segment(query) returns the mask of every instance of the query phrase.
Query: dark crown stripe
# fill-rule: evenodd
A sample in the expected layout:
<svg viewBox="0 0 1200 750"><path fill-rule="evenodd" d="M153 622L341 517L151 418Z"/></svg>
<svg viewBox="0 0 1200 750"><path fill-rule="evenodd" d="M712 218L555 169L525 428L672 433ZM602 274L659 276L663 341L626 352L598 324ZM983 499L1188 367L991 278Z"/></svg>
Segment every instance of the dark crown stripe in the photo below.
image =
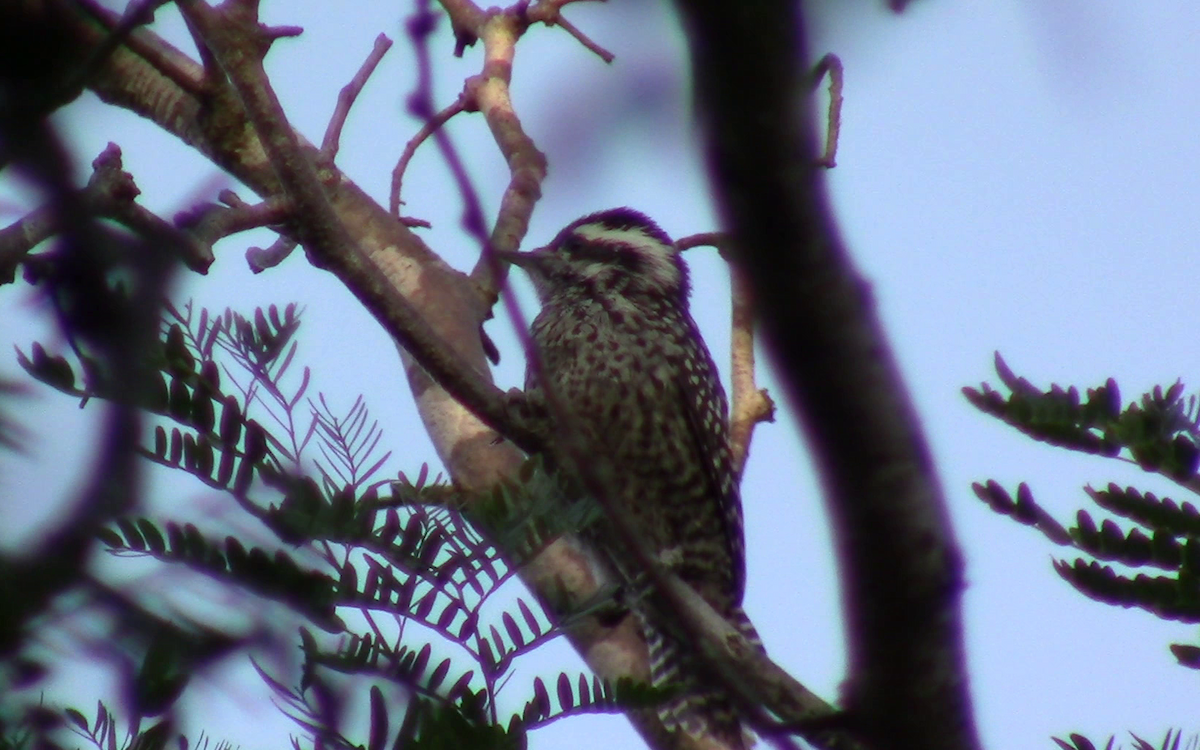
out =
<svg viewBox="0 0 1200 750"><path fill-rule="evenodd" d="M620 207L597 212L584 217L574 222L569 226L568 230L587 225L598 225L611 230L641 229L650 237L667 245L673 245L672 241L665 231L645 214L628 207Z"/></svg>

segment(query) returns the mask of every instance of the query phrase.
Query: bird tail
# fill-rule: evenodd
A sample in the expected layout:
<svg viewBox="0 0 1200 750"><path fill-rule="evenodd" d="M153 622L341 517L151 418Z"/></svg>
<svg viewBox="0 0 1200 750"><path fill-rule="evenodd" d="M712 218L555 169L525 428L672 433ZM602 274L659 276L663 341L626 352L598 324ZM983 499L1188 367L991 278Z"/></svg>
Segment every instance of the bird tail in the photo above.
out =
<svg viewBox="0 0 1200 750"><path fill-rule="evenodd" d="M649 651L651 683L656 688L681 689L657 708L658 717L669 731L680 731L697 738L710 736L733 748L750 748L753 744L753 737L743 727L737 710L725 691L699 679L701 667L692 647L679 643L677 639L655 627L639 616ZM753 645L762 648L758 633L741 607L737 605L727 615L729 620Z"/></svg>

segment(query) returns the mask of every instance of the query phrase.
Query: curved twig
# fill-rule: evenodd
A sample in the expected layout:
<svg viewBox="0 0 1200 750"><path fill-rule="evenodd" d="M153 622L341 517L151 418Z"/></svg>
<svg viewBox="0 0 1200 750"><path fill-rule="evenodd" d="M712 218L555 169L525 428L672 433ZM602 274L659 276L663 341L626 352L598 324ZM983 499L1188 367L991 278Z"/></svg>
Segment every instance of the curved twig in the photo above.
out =
<svg viewBox="0 0 1200 750"><path fill-rule="evenodd" d="M466 111L466 97L460 94L457 100L425 121L421 128L407 143L396 165L393 170L389 203L389 210L395 217L400 218L400 207L402 203L400 196L403 176L410 162L420 145L443 126L450 119L456 115Z"/></svg>
<svg viewBox="0 0 1200 750"><path fill-rule="evenodd" d="M350 110L369 78L393 43L391 39L382 33L377 36L371 52L350 82L340 90L336 106L322 142L321 150L331 161L335 159L338 151L341 133Z"/></svg>

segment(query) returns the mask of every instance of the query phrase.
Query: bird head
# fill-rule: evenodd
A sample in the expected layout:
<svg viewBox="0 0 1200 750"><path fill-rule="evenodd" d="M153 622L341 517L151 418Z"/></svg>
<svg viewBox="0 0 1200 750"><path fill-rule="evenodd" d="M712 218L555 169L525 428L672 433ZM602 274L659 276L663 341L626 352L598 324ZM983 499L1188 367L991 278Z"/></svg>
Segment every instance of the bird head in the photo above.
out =
<svg viewBox="0 0 1200 750"><path fill-rule="evenodd" d="M526 253L496 252L501 258L522 268L529 274L543 303L561 294L607 295L665 297L685 305L689 289L687 269L669 236L654 221L630 208L616 208L587 215L569 224L546 246Z"/></svg>

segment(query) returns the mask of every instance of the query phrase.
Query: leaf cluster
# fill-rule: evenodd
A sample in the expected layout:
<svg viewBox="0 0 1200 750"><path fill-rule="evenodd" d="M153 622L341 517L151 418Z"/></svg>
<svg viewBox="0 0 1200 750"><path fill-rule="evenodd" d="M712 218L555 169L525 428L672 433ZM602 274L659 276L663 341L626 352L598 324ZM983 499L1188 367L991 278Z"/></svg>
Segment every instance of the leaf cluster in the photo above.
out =
<svg viewBox="0 0 1200 750"><path fill-rule="evenodd" d="M278 602L324 632L299 627L300 677L293 685L255 666L314 745L362 747L344 735L340 707L354 700L330 686L334 675L350 676L366 688L355 693L372 708L367 747L520 747L528 730L579 712L615 710L658 700L657 692L631 685L611 686L594 677L557 675L556 706L539 677L521 713L505 718L496 706L496 696L509 680L514 661L560 634L540 605L519 597L509 606L495 596L525 562L562 533L587 524L599 511L583 501L562 509L557 482L534 460L483 498L471 498L421 469L415 480L379 478L391 453L379 454L383 434L360 397L345 414L338 414L322 395L306 399L312 378L308 367L293 375L300 313L294 305L256 310L250 318L227 310L217 317L191 307L169 308L158 345L146 355L153 386L134 395L110 382L102 369L78 352L73 361L36 343L18 359L30 375L81 401L135 399L132 405L158 419L139 453L154 464L183 472L226 496L270 533L262 540L204 531L195 524L139 515L118 518L96 536L112 554L147 558L195 571L254 597ZM162 658L151 648L143 657L140 680L163 689L129 707L134 730L143 716L167 711L185 688L194 660ZM101 705L92 727L75 708L61 714L72 728L106 747L116 743L111 713ZM151 741L133 730L124 748ZM389 715L398 710L402 720L389 723Z"/></svg>
<svg viewBox="0 0 1200 750"><path fill-rule="evenodd" d="M1184 385L1177 381L1168 388L1158 387L1123 407L1117 383L1112 379L1081 394L1078 388L1053 385L1043 391L1012 372L998 353L994 365L1007 394L986 384L962 391L974 406L1036 440L1071 450L1135 464L1146 472L1164 476L1192 499L1183 501L1111 482L1102 488L1084 486L1087 498L1108 517L1097 517L1094 509L1079 508L1071 525L1059 521L1036 501L1028 483L1021 482L1014 496L995 480L973 484L974 493L995 512L1037 529L1052 542L1080 553L1073 560L1055 559L1055 572L1088 597L1114 606L1142 608L1164 619L1200 624L1200 513L1193 501L1200 492L1200 426L1196 396L1184 398ZM1200 645L1171 644L1170 651L1181 665L1200 669ZM1090 750L1092 743L1080 735L1071 735L1071 742L1054 740L1066 750ZM1168 735L1163 750L1178 748L1180 734ZM1138 750L1150 750L1150 744L1134 736Z"/></svg>
<svg viewBox="0 0 1200 750"><path fill-rule="evenodd" d="M1131 747L1135 750L1188 750L1193 750L1200 745L1200 737L1192 736L1185 745L1182 745L1182 730L1173 729L1167 731L1160 745L1156 747L1144 739L1134 734L1130 733L1133 740ZM1052 738L1061 750L1096 750L1096 745L1080 734L1072 733L1067 740L1059 738ZM1121 746L1116 743L1116 737L1112 736L1105 745L1103 750L1118 750Z"/></svg>
<svg viewBox="0 0 1200 750"><path fill-rule="evenodd" d="M976 495L998 513L1040 530L1049 540L1084 554L1071 561L1056 559L1054 569L1078 590L1096 600L1123 607L1139 607L1166 619L1200 623L1200 513L1192 503L1110 483L1102 489L1083 488L1094 505L1131 525L1127 531L1111 517L1098 520L1087 509L1078 509L1073 526L1063 525L1036 502L1028 485L1021 482L1014 497L995 480L973 485ZM1004 395L985 384L979 389L963 389L972 404L1036 439L1076 451L1134 462L1145 471L1163 475L1193 495L1200 489L1196 474L1200 457L1195 398L1184 400L1182 382L1165 389L1159 387L1122 409L1115 381L1087 390L1085 399L1074 386L1065 390L1055 384L1045 393L1013 374L997 354L996 369L1009 394ZM1171 648L1182 664L1200 667L1200 648L1177 644Z"/></svg>

